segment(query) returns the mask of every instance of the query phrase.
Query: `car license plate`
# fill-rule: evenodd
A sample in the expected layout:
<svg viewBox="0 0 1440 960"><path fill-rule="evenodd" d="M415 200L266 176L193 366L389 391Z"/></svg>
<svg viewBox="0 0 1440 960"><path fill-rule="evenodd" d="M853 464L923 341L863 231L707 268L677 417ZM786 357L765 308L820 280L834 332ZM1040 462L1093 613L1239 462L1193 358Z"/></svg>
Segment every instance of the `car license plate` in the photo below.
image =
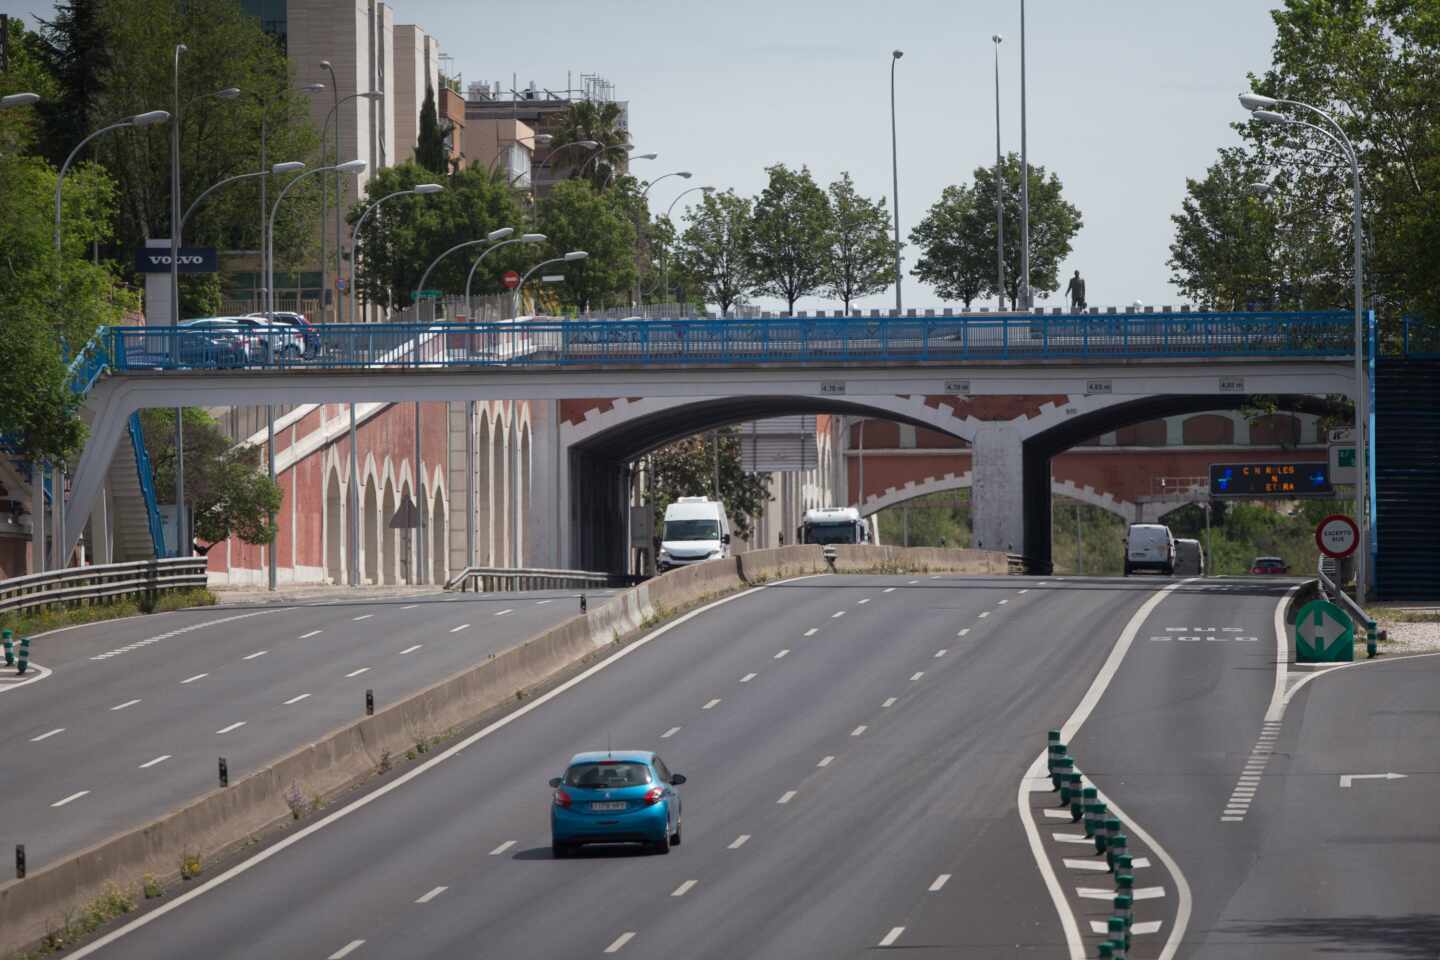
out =
<svg viewBox="0 0 1440 960"><path fill-rule="evenodd" d="M627 805L626 801L608 801L604 802L592 802L591 807L592 811L622 811L626 809Z"/></svg>

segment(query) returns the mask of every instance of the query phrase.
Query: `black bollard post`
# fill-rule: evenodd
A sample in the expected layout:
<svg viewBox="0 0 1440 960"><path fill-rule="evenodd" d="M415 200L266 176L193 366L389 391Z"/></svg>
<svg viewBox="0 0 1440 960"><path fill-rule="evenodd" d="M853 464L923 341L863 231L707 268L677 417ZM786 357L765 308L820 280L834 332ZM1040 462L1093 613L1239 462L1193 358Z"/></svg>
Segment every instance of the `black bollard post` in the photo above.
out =
<svg viewBox="0 0 1440 960"><path fill-rule="evenodd" d="M24 844L17 844L15 850L15 870L17 879L24 879L26 876L26 856Z"/></svg>
<svg viewBox="0 0 1440 960"><path fill-rule="evenodd" d="M583 613L587 612L587 599L586 595L582 593L580 596L580 612Z"/></svg>
<svg viewBox="0 0 1440 960"><path fill-rule="evenodd" d="M219 785L222 787L227 787L229 778L228 773L228 767L226 758L220 757L218 763Z"/></svg>
<svg viewBox="0 0 1440 960"><path fill-rule="evenodd" d="M373 689L367 689L365 697L365 711L367 716L374 715L374 696Z"/></svg>

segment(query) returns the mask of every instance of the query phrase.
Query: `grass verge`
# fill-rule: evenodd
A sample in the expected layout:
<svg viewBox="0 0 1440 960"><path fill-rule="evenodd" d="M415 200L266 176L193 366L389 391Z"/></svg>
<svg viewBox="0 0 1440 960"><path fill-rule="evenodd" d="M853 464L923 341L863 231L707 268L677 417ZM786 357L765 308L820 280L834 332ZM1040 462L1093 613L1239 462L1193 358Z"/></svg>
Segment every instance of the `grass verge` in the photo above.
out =
<svg viewBox="0 0 1440 960"><path fill-rule="evenodd" d="M0 628L10 628L17 637L34 635L61 628L146 614L168 612L191 607L214 605L217 601L215 595L205 588L189 588L182 590L168 591L153 597L126 598L89 604L22 612L0 616Z"/></svg>

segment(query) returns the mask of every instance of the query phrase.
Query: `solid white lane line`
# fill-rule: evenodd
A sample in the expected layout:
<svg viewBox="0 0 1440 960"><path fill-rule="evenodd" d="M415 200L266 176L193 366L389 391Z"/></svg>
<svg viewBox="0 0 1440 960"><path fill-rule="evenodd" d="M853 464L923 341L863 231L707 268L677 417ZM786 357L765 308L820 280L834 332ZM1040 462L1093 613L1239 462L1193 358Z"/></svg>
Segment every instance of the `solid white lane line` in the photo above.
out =
<svg viewBox="0 0 1440 960"><path fill-rule="evenodd" d="M787 648L781 650L775 654L773 659L777 660L782 659L789 654L790 650Z"/></svg>
<svg viewBox="0 0 1440 960"><path fill-rule="evenodd" d="M182 685L191 683L209 676L209 673L202 673L190 677L181 681Z"/></svg>
<svg viewBox="0 0 1440 960"><path fill-rule="evenodd" d="M408 610L417 608L420 605L416 604L413 604L402 607L401 610Z"/></svg>
<svg viewBox="0 0 1440 960"><path fill-rule="evenodd" d="M515 845L517 841L511 840L507 840L490 851L489 855L496 856L503 854L507 850Z"/></svg>
<svg viewBox="0 0 1440 960"><path fill-rule="evenodd" d="M509 608L502 610L495 613L494 616L498 617L507 615L513 612L513 608Z"/></svg>
<svg viewBox="0 0 1440 960"><path fill-rule="evenodd" d="M952 875L947 873L945 874L940 874L932 883L928 888L928 892L938 892L943 888Z"/></svg>
<svg viewBox="0 0 1440 960"><path fill-rule="evenodd" d="M675 726L670 728L661 735L661 739L668 739L677 733L681 730L681 726Z"/></svg>
<svg viewBox="0 0 1440 960"><path fill-rule="evenodd" d="M831 618L834 619L843 617L847 611L841 610L834 613Z"/></svg>
<svg viewBox="0 0 1440 960"><path fill-rule="evenodd" d="M721 702L721 698L714 698L702 706L702 710L710 710Z"/></svg>
<svg viewBox="0 0 1440 960"><path fill-rule="evenodd" d="M422 644L418 643L399 651L399 655L405 655L422 648Z"/></svg>
<svg viewBox="0 0 1440 960"><path fill-rule="evenodd" d="M269 650L260 650L241 658L247 661L252 660L267 654Z"/></svg>
<svg viewBox="0 0 1440 960"><path fill-rule="evenodd" d="M612 954L616 953L620 950L635 936L635 932L631 931L627 931L615 939L603 952L607 954Z"/></svg>
<svg viewBox="0 0 1440 960"><path fill-rule="evenodd" d="M817 767L822 768L826 767L832 763L835 759L834 755L826 755L817 763Z"/></svg>
<svg viewBox="0 0 1440 960"><path fill-rule="evenodd" d="M894 705L898 698L892 697L888 697L882 704L882 708L888 708Z"/></svg>
<svg viewBox="0 0 1440 960"><path fill-rule="evenodd" d="M297 638L300 639L307 639L312 637L318 635L324 631L317 629L308 632Z"/></svg>
<svg viewBox="0 0 1440 960"><path fill-rule="evenodd" d="M370 670L370 667L363 667L346 674L344 678L354 678Z"/></svg>
<svg viewBox="0 0 1440 960"><path fill-rule="evenodd" d="M810 628L804 633L803 637L808 637L812 636L818 632L818 628Z"/></svg>
<svg viewBox="0 0 1440 960"><path fill-rule="evenodd" d="M235 730L247 724L247 721L239 721L215 731L216 734L224 734Z"/></svg>
<svg viewBox="0 0 1440 960"><path fill-rule="evenodd" d="M898 588L892 586L892 587L885 588L882 592L885 593L889 593L894 591Z"/></svg>
<svg viewBox="0 0 1440 960"><path fill-rule="evenodd" d="M989 611L984 611L978 614L978 618L982 619L986 618L991 615Z"/></svg>
<svg viewBox="0 0 1440 960"><path fill-rule="evenodd" d="M964 637L970 632L970 628L964 628L957 632L957 637Z"/></svg>
<svg viewBox="0 0 1440 960"><path fill-rule="evenodd" d="M1109 869L1106 862L1080 859L1075 859L1065 858L1062 863L1069 869L1099 872L1108 872Z"/></svg>
<svg viewBox="0 0 1440 960"><path fill-rule="evenodd" d="M870 598L864 598L858 601L857 600L857 605L862 605L866 604L870 602Z"/></svg>
<svg viewBox="0 0 1440 960"><path fill-rule="evenodd" d="M741 834L733 841L728 845L728 849L737 849L744 845L750 838L750 835L746 834Z"/></svg>
<svg viewBox="0 0 1440 960"><path fill-rule="evenodd" d="M683 882L672 892L671 897L682 897L692 888L697 884L697 880L692 879Z"/></svg>
<svg viewBox="0 0 1440 960"><path fill-rule="evenodd" d="M751 672L742 677L739 682L743 683L747 683L754 679L758 674Z"/></svg>
<svg viewBox="0 0 1440 960"><path fill-rule="evenodd" d="M465 623L450 629L449 633L457 633L466 629L470 627L470 623Z"/></svg>
<svg viewBox="0 0 1440 960"><path fill-rule="evenodd" d="M117 705L109 709L112 711L117 711L122 710L139 703L143 701L139 698L136 698Z"/></svg>
<svg viewBox="0 0 1440 960"><path fill-rule="evenodd" d="M448 886L437 886L420 897L413 901L418 904L424 904L430 902L448 889Z"/></svg>
<svg viewBox="0 0 1440 960"><path fill-rule="evenodd" d="M796 795L798 791L792 790L786 792L777 800L777 804L788 804Z"/></svg>
<svg viewBox="0 0 1440 960"><path fill-rule="evenodd" d="M948 653L948 648L941 648L935 653L933 658L937 659L942 658Z"/></svg>
<svg viewBox="0 0 1440 960"><path fill-rule="evenodd" d="M864 734L868 727L865 725L859 725L849 734L853 737L858 737Z"/></svg>
<svg viewBox="0 0 1440 960"><path fill-rule="evenodd" d="M45 733L32 738L31 737L31 742L39 742L49 738L65 731L66 728L56 728Z"/></svg>
<svg viewBox="0 0 1440 960"><path fill-rule="evenodd" d="M328 957L327 960L341 960L367 942L363 939L355 939Z"/></svg>
<svg viewBox="0 0 1440 960"><path fill-rule="evenodd" d="M878 947L888 947L893 945L898 939L904 931L905 927L901 926L897 926L892 928L879 942Z"/></svg>
<svg viewBox="0 0 1440 960"><path fill-rule="evenodd" d="M918 671L911 676L910 681L913 682L920 680L924 675L924 671Z"/></svg>
<svg viewBox="0 0 1440 960"><path fill-rule="evenodd" d="M352 620L357 622L372 618L375 615L371 614L366 614L353 617Z"/></svg>
<svg viewBox="0 0 1440 960"><path fill-rule="evenodd" d="M139 765L139 769L146 769L158 765L166 760L171 759L172 755L162 755Z"/></svg>
<svg viewBox="0 0 1440 960"><path fill-rule="evenodd" d="M51 804L51 808L58 808L66 805L73 801L89 794L90 790L82 790L58 801Z"/></svg>
<svg viewBox="0 0 1440 960"><path fill-rule="evenodd" d="M284 701L284 705L292 705L301 701L311 696L309 693L303 693L288 700Z"/></svg>

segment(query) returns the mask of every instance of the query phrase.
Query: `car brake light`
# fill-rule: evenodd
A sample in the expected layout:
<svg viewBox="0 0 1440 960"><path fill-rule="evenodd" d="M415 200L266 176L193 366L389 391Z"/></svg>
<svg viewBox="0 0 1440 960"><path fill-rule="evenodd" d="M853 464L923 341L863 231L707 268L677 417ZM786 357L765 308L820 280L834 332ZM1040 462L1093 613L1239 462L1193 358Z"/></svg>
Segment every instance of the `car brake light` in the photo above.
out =
<svg viewBox="0 0 1440 960"><path fill-rule="evenodd" d="M652 788L644 795L643 800L644 805L648 806L653 805L659 802L663 795L663 789L657 786Z"/></svg>
<svg viewBox="0 0 1440 960"><path fill-rule="evenodd" d="M565 790L561 789L556 789L554 795L553 801L555 805L565 808L569 808L572 802L571 798Z"/></svg>

